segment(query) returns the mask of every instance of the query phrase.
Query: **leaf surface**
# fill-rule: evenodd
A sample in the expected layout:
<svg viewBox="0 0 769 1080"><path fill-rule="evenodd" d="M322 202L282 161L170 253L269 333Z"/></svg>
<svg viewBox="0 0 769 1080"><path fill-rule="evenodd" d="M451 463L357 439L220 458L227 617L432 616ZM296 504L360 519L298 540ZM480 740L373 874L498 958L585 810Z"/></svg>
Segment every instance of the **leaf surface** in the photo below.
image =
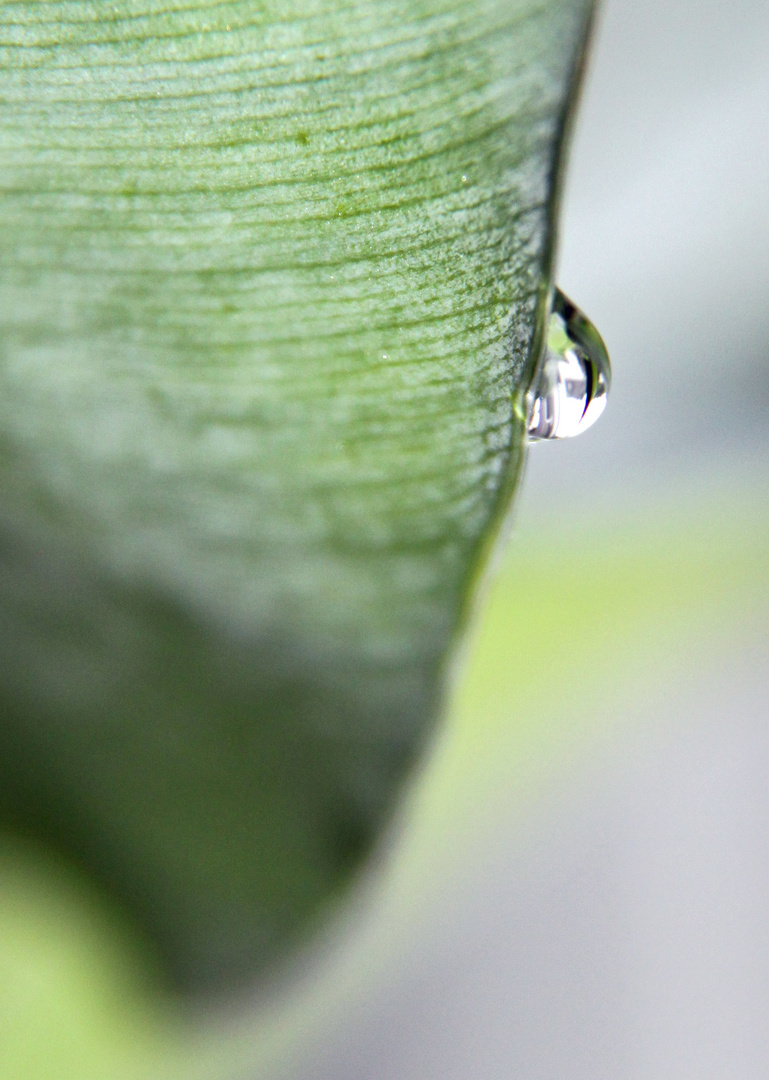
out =
<svg viewBox="0 0 769 1080"><path fill-rule="evenodd" d="M589 15L588 0L335 0L202 2L51 0L0 6L0 819L67 852L135 913L180 985L205 990L250 977L333 897L378 835L440 706L441 676L479 561L514 488L524 449L521 399L536 360L549 281L557 158Z"/></svg>

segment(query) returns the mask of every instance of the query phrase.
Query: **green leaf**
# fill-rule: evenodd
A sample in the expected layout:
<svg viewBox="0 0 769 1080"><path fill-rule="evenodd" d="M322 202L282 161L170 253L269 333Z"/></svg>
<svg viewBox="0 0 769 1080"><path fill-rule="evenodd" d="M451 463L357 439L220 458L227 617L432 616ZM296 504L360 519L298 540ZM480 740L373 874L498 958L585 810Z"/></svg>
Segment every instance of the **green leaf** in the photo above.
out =
<svg viewBox="0 0 769 1080"><path fill-rule="evenodd" d="M439 709L443 671L480 563L512 493L523 455L522 397L538 351L549 281L558 154L589 15L589 0L302 0L208 0L191 7L181 0L49 0L0 5L0 823L50 844L81 864L140 921L179 986L207 990L249 978L329 903L375 841Z"/></svg>

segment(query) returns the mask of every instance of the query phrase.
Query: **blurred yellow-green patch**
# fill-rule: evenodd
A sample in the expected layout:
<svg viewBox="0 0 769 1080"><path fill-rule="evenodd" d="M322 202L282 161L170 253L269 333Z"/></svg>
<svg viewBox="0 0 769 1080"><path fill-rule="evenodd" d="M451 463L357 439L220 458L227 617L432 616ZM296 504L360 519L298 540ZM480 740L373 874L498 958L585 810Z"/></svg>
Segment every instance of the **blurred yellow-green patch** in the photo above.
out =
<svg viewBox="0 0 769 1080"><path fill-rule="evenodd" d="M440 822L479 805L478 785L513 784L525 789L529 764L567 746L607 718L605 706L624 685L646 686L651 694L690 659L722 645L735 633L756 632L769 611L769 503L764 478L736 490L717 489L708 497L679 488L666 496L640 495L637 509L619 508L574 515L548 529L525 529L511 538L474 617L449 704L449 717L425 790L422 811L437 830Z"/></svg>
<svg viewBox="0 0 769 1080"><path fill-rule="evenodd" d="M168 1054L175 1045L176 1022L171 1004L159 991L159 974L131 926L121 919L94 889L59 860L7 836L0 841L0 1077L4 1080L132 1080L153 1075L174 1076Z"/></svg>

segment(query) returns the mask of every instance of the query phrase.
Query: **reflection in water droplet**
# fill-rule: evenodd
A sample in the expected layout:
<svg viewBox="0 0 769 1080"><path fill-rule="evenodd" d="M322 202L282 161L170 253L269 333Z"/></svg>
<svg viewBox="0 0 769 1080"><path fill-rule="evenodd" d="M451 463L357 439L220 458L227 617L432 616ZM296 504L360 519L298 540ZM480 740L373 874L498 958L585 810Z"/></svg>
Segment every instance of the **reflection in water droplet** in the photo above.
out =
<svg viewBox="0 0 769 1080"><path fill-rule="evenodd" d="M580 434L594 424L605 408L611 380L611 368L606 348L596 329L584 315L560 290L555 289L545 351L533 381L528 398L528 433L531 440L566 438Z"/></svg>

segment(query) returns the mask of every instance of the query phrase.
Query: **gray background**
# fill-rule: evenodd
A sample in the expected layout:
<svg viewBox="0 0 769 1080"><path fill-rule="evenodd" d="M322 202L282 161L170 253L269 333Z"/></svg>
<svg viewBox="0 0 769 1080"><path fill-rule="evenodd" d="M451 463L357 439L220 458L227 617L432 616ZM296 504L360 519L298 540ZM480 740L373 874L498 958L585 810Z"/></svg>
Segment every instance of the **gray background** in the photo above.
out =
<svg viewBox="0 0 769 1080"><path fill-rule="evenodd" d="M479 851L459 891L416 921L393 964L382 966L295 1040L291 1080L635 1080L767 1080L769 1067L769 659L765 622L702 665L682 665L671 690L629 696L624 706L640 710L634 730L576 766L559 789L542 798L526 828L537 842L522 843L516 815L498 822L491 850ZM764 0L609 0L602 8L574 142L563 216L559 283L599 325L613 356L615 379L609 410L594 431L570 444L535 446L517 513L518 530L542 529L565 516L625 502L631 515L645 492L728 488L769 472L769 213L769 4Z"/></svg>
<svg viewBox="0 0 769 1080"><path fill-rule="evenodd" d="M767 461L769 390L769 211L769 5L760 0L609 0L602 6L572 149L561 234L560 284L590 315L608 342L616 374L611 405L594 436L559 446L557 454L532 454L521 517L537 511L536 502L562 513L567 499L611 498L661 475L720 474Z"/></svg>

